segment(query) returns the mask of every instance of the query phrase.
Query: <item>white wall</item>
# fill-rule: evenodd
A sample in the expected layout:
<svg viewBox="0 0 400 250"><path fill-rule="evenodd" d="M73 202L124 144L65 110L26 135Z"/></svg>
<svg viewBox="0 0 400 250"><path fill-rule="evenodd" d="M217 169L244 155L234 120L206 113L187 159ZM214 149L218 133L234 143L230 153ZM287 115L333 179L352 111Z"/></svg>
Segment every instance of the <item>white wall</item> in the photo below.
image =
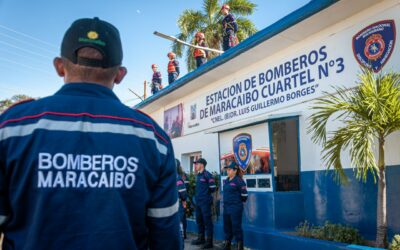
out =
<svg viewBox="0 0 400 250"><path fill-rule="evenodd" d="M182 157L183 155L197 152L201 152L203 158L207 159L207 165L206 167L208 171L215 171L219 172L218 134L206 134L203 132L198 133L189 135L177 138L172 139L174 149L175 157L181 160L183 168L187 172L189 172L189 165L188 158Z"/></svg>

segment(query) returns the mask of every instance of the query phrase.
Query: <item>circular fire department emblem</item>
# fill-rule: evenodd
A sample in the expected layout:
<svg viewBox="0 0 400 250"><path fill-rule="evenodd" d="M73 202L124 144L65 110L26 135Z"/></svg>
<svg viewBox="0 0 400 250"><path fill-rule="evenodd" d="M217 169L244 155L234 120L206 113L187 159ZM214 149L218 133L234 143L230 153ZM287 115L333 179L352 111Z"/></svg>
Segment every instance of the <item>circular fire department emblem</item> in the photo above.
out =
<svg viewBox="0 0 400 250"><path fill-rule="evenodd" d="M252 142L251 135L246 133L242 133L240 134L239 134L233 138L233 149L234 157L239 167L244 171L246 170L250 162L252 151Z"/></svg>
<svg viewBox="0 0 400 250"><path fill-rule="evenodd" d="M365 44L364 53L366 57L370 60L374 60L374 61L380 58L382 55L385 49L385 42L380 34L373 34L366 40Z"/></svg>
<svg viewBox="0 0 400 250"><path fill-rule="evenodd" d="M239 156L242 161L245 161L248 156L248 152L247 147L245 143L240 143L239 148Z"/></svg>
<svg viewBox="0 0 400 250"><path fill-rule="evenodd" d="M363 67L371 69L376 73L380 71L389 60L394 49L396 42L396 29L394 20L383 20L372 24L364 28L354 35L352 40L352 44L354 56L357 62Z"/></svg>

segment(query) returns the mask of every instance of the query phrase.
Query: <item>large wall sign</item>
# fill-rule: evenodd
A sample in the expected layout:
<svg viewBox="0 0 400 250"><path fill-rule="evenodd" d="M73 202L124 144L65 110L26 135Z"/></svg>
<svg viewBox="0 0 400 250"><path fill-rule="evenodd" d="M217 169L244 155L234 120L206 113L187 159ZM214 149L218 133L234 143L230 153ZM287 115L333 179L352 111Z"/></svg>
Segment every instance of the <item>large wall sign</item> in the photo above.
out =
<svg viewBox="0 0 400 250"><path fill-rule="evenodd" d="M357 77L361 70L358 61L363 64L361 60L368 60L364 58L373 60L372 68L376 71L382 69L383 65L389 70L394 70L400 66L400 56L394 45L395 39L395 20L380 21L379 17L374 17L370 21L366 21L338 32L324 39L316 40L314 44L308 45L302 49L280 59L269 60L259 64L259 68L243 75L233 75L231 80L211 91L196 98L192 101L185 104L185 134L191 133L241 120L290 106L294 106L321 96L326 92L331 93L335 92L333 86L353 87L356 83ZM395 56L389 56L393 52Z"/></svg>
<svg viewBox="0 0 400 250"><path fill-rule="evenodd" d="M396 31L395 24L394 20L387 20L383 21L380 21L370 25L359 32L353 37L353 49L354 55L359 64L364 67L371 68L375 72L379 72L389 59L394 49L396 37Z"/></svg>

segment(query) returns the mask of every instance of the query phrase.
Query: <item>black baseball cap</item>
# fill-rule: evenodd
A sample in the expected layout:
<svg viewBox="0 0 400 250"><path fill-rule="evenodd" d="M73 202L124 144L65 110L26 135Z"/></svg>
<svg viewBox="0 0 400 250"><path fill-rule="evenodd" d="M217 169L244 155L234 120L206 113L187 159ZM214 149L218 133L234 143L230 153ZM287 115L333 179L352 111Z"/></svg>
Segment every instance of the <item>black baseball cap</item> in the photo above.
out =
<svg viewBox="0 0 400 250"><path fill-rule="evenodd" d="M61 56L66 58L72 62L72 63L86 66L108 68L120 65L122 64L123 54L122 49L122 45L118 29L111 24L96 17L92 18L85 18L76 20L65 33L61 47ZM77 56L77 51L85 47L90 47L96 49L102 54L103 58L102 60L92 59L80 57Z"/></svg>
<svg viewBox="0 0 400 250"><path fill-rule="evenodd" d="M225 166L225 168L236 169L238 169L238 166L235 161L233 161L227 166Z"/></svg>
<svg viewBox="0 0 400 250"><path fill-rule="evenodd" d="M205 167L207 165L207 161L203 158L200 158L194 162L195 164L199 163L204 165Z"/></svg>

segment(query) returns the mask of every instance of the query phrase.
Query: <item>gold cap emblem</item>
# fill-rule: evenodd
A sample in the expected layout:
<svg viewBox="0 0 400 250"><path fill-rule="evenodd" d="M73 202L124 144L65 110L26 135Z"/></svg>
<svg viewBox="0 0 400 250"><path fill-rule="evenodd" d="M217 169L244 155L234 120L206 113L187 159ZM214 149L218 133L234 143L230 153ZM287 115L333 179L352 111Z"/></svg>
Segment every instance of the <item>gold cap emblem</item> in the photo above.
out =
<svg viewBox="0 0 400 250"><path fill-rule="evenodd" d="M97 39L98 37L98 33L94 31L90 31L87 33L87 37L90 39Z"/></svg>

